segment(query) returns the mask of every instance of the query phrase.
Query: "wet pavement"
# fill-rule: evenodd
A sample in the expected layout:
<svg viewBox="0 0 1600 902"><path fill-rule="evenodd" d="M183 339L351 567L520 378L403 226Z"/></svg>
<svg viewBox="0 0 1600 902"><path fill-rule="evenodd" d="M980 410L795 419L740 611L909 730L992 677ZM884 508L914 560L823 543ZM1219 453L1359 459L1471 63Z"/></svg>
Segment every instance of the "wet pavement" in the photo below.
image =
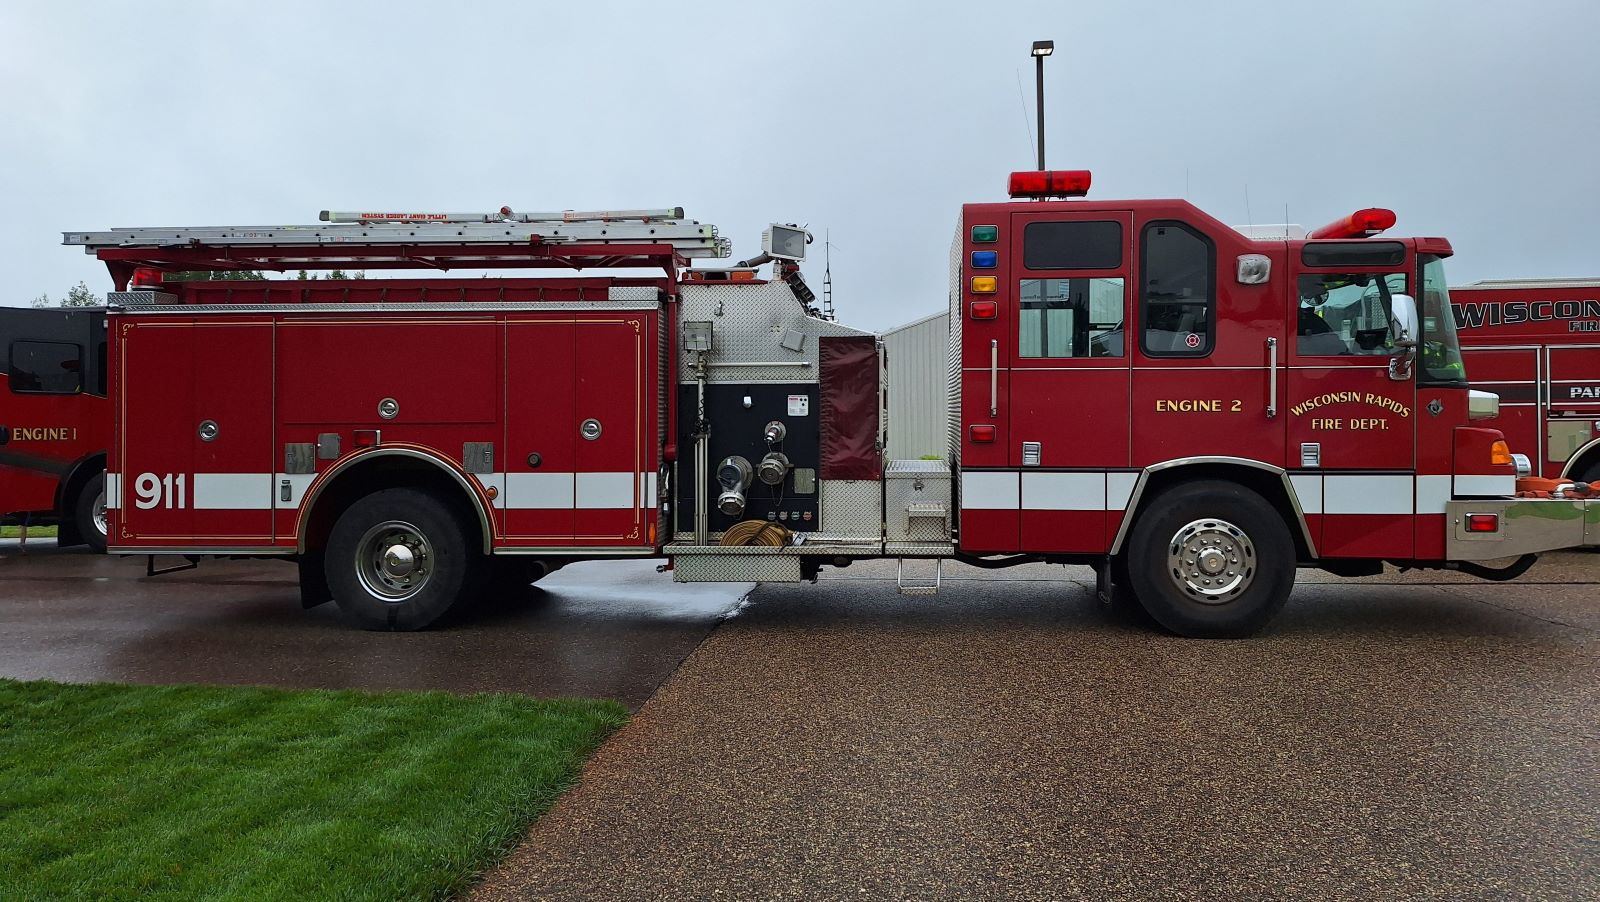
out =
<svg viewBox="0 0 1600 902"><path fill-rule="evenodd" d="M829 572L822 586L764 587L702 644L636 718L590 759L583 781L473 893L474 900L576 898L1597 898L1600 884L1600 554L1550 555L1519 581L1497 585L1442 573L1392 573L1353 582L1304 571L1289 607L1262 636L1237 642L1199 642L1172 638L1098 608L1088 571L1033 566L991 573L952 566L939 596L902 598L894 591L892 562Z"/></svg>
<svg viewBox="0 0 1600 902"><path fill-rule="evenodd" d="M300 607L295 566L279 561L203 561L197 570L146 578L144 559L96 556L79 549L56 549L52 540L29 541L27 556L19 555L16 540L0 540L0 677L78 682L209 683L301 687L515 692L543 696L606 697L636 707L644 702L749 589L748 585L675 585L654 570L657 561L594 562L570 566L545 578L523 598L486 603L442 629L419 633L370 633L348 627L331 604L305 611Z"/></svg>

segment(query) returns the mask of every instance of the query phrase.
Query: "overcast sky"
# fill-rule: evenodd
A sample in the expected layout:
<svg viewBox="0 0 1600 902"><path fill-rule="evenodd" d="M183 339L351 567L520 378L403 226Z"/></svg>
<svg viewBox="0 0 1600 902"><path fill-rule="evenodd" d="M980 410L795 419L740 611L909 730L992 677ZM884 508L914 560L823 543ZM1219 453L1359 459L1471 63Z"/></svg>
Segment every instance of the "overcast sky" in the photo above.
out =
<svg viewBox="0 0 1600 902"><path fill-rule="evenodd" d="M1323 223L1366 205L1395 208L1398 234L1446 235L1455 245L1451 283L1503 277L1600 276L1600 3L1571 2L1097 3L484 3L106 3L4 0L0 5L0 228L8 305L85 281L99 294L111 287L102 266L59 241L62 230L141 226L305 223L327 209L547 210L679 206L733 238L736 256L754 254L766 222L806 222L818 237L806 275L821 292L821 236L831 231L836 302L846 323L880 330L941 308L954 218L961 203L1002 199L1008 171L1033 167L1033 39L1056 41L1045 68L1049 165L1093 170L1097 198L1184 196L1226 221Z"/></svg>

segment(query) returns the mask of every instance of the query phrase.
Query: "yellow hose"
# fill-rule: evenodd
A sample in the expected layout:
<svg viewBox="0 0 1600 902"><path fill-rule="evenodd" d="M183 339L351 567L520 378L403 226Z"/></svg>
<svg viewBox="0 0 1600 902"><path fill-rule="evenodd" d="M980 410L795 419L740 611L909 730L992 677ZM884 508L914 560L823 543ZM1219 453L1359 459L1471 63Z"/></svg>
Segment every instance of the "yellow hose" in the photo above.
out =
<svg viewBox="0 0 1600 902"><path fill-rule="evenodd" d="M719 545L740 547L749 546L782 547L791 544L792 533L786 528L772 521L758 520L753 519L739 522L725 531Z"/></svg>

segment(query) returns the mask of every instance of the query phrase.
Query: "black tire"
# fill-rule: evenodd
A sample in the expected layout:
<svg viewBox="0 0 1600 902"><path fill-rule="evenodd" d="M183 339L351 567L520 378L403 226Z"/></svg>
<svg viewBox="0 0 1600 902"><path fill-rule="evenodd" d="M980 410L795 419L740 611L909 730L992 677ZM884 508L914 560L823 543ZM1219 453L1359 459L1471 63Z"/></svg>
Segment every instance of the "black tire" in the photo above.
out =
<svg viewBox="0 0 1600 902"><path fill-rule="evenodd" d="M1296 574L1296 547L1283 519L1267 501L1248 488L1226 481L1202 481L1174 487L1160 494L1144 507L1129 536L1128 549L1129 580L1141 605L1158 624L1179 635L1196 638L1240 638L1253 634L1270 621L1287 602ZM1195 557L1168 557L1181 548L1197 549Z"/></svg>
<svg viewBox="0 0 1600 902"><path fill-rule="evenodd" d="M93 553L105 553L108 539L105 523L105 475L103 471L92 476L79 492L73 511L74 523L78 535Z"/></svg>
<svg viewBox="0 0 1600 902"><path fill-rule="evenodd" d="M1600 459L1596 459L1585 468L1580 471L1575 471L1573 475L1577 481L1581 481L1594 485L1600 482Z"/></svg>
<svg viewBox="0 0 1600 902"><path fill-rule="evenodd" d="M483 558L468 542L468 530L460 517L436 495L417 489L397 488L380 491L359 499L342 514L333 527L325 552L325 574L333 599L345 617L363 630L418 631L436 623L463 599L475 594L483 568Z"/></svg>

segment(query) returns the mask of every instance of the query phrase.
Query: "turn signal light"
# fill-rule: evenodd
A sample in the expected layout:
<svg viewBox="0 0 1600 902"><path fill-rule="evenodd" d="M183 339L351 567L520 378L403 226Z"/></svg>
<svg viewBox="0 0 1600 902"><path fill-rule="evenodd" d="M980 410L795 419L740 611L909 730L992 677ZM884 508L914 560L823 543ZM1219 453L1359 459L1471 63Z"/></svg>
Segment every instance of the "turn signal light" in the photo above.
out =
<svg viewBox="0 0 1600 902"><path fill-rule="evenodd" d="M1496 440L1491 447L1491 463L1495 465L1510 465L1514 463L1513 458L1507 444L1504 440Z"/></svg>
<svg viewBox="0 0 1600 902"><path fill-rule="evenodd" d="M1024 171L1011 173L1008 188L1009 196L1013 198L1080 197L1087 195L1091 182L1091 172L1086 170L1055 170L1051 171Z"/></svg>
<svg viewBox="0 0 1600 902"><path fill-rule="evenodd" d="M974 301L970 306L970 315L973 320L992 320L997 318L998 304L994 301Z"/></svg>
<svg viewBox="0 0 1600 902"><path fill-rule="evenodd" d="M1475 533L1490 533L1498 531L1498 514L1468 514L1466 518L1467 531Z"/></svg>
<svg viewBox="0 0 1600 902"><path fill-rule="evenodd" d="M996 277L992 276L976 276L971 279L970 287L973 294L993 294L997 292L998 283Z"/></svg>
<svg viewBox="0 0 1600 902"><path fill-rule="evenodd" d="M970 440L974 443L992 443L995 441L996 427L992 425L971 425L969 429Z"/></svg>
<svg viewBox="0 0 1600 902"><path fill-rule="evenodd" d="M1347 217L1314 230L1306 236L1310 239L1341 239L1370 237L1396 225L1397 217L1393 211L1381 208L1369 208L1359 210Z"/></svg>

